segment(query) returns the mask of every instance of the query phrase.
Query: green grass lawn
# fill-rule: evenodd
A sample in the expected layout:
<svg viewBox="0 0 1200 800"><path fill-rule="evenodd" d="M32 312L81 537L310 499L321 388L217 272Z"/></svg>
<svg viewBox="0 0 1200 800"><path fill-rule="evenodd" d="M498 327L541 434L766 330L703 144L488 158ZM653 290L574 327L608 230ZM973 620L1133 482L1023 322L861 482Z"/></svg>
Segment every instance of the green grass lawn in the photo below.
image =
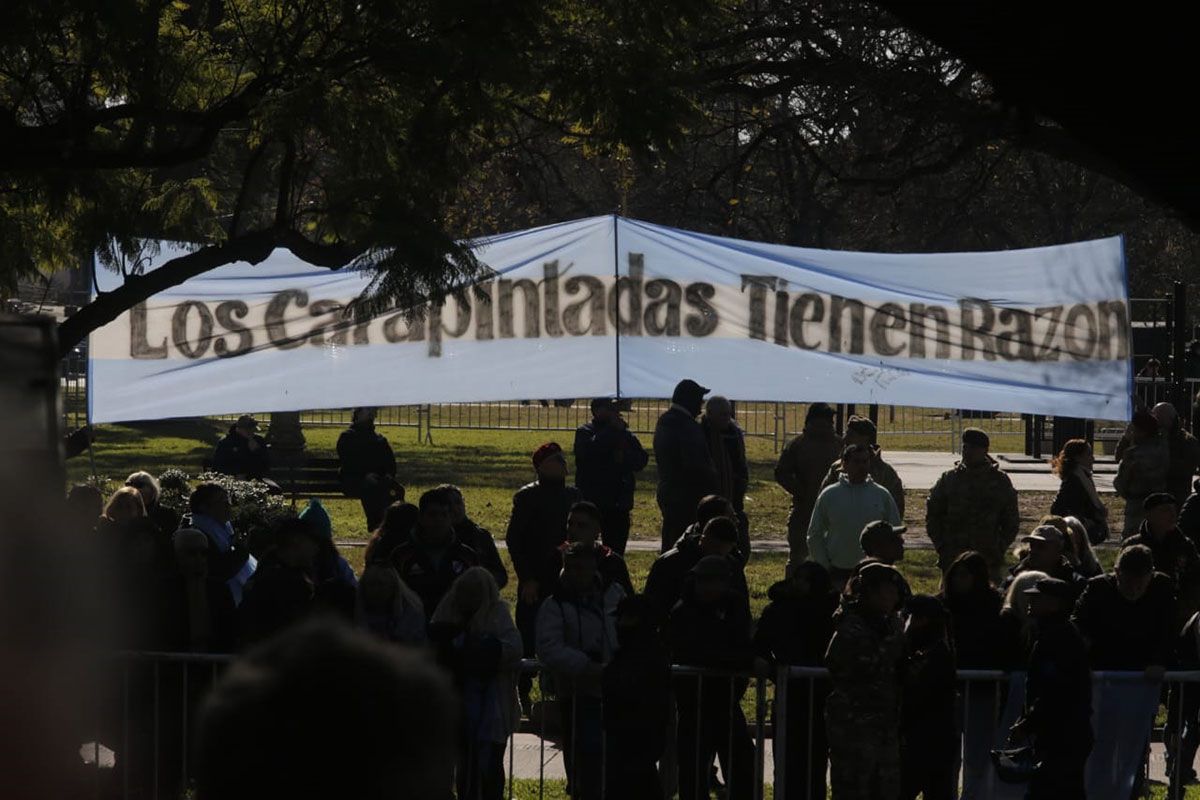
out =
<svg viewBox="0 0 1200 800"><path fill-rule="evenodd" d="M415 428L379 426L397 454L399 477L413 502L422 491L442 483L455 483L463 488L470 516L501 538L507 525L513 492L535 478L529 457L539 443L557 439L569 453L573 439L571 431L479 430L434 430L434 444L421 444ZM76 481L91 472L118 479L140 468L156 474L173 466L195 475L224 433L229 423L206 419L191 419L99 426L91 458L86 453L68 462L69 476ZM774 482L773 469L777 455L770 439L747 438L747 451L751 477L745 503L753 539L785 539L790 496ZM653 496L657 469L653 460L639 476L633 515L632 538L657 540L661 518ZM354 500L337 497L325 501L333 520L336 537L360 540L368 535L359 504ZM335 425L306 425L304 431L311 456L335 456L336 439L343 428ZM1049 492L1022 492L1022 523L1030 528L1051 504ZM908 491L906 521L913 532L923 531L925 491ZM1114 504L1109 518L1114 526L1120 525L1121 512ZM649 446L650 436L641 436L644 445Z"/></svg>

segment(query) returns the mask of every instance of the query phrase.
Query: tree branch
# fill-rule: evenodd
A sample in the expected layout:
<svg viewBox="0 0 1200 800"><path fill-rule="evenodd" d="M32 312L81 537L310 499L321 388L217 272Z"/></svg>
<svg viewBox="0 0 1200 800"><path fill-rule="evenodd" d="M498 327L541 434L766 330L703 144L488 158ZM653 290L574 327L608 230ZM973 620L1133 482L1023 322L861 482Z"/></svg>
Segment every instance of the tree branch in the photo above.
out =
<svg viewBox="0 0 1200 800"><path fill-rule="evenodd" d="M160 292L181 284L187 280L222 266L241 261L253 264L261 263L278 247L286 248L307 263L331 269L345 267L364 250L345 244L319 244L311 242L296 231L269 229L245 234L218 245L211 245L173 259L142 275L129 276L119 288L101 294L58 326L58 343L60 355L65 356L91 332L114 320L128 309Z"/></svg>

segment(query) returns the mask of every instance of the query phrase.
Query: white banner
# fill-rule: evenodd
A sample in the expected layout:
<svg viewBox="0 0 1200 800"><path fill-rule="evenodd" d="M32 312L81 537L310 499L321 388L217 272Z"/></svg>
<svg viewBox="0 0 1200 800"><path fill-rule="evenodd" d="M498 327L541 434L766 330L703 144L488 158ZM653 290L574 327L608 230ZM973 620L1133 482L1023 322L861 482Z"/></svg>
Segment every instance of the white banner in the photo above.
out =
<svg viewBox="0 0 1200 800"><path fill-rule="evenodd" d="M1127 419L1131 412L1130 325L1122 242L1119 237L1047 248L990 253L903 255L812 250L709 236L606 215L480 240L475 251L493 274L445 299L355 322L341 312L369 283L368 275L311 267L283 250L256 266L243 263L222 267L162 292L91 335L89 351L91 421L106 422L254 411L588 396L668 397L677 380L688 376L735 400L877 403ZM121 277L100 270L100 290L113 288ZM180 252L165 246L150 269Z"/></svg>

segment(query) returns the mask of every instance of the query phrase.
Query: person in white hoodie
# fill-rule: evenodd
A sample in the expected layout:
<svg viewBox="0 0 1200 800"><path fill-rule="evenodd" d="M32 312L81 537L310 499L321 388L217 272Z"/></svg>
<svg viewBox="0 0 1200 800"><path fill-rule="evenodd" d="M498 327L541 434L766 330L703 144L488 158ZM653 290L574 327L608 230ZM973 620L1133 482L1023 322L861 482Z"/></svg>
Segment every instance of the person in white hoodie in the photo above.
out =
<svg viewBox="0 0 1200 800"><path fill-rule="evenodd" d="M597 800L601 797L603 754L603 736L601 692L603 669L617 651L616 610L626 591L616 582L603 587L597 568L595 551L590 545L578 543L569 546L564 552L559 587L541 606L537 620L537 655L543 667L543 691L549 690L557 697L562 716L564 756L568 778L568 791L575 800Z"/></svg>
<svg viewBox="0 0 1200 800"><path fill-rule="evenodd" d="M500 599L498 585L493 575L483 567L471 567L457 578L438 605L430 621L429 636L437 650L439 661L451 670L460 693L462 718L462 743L456 778L458 797L476 800L502 800L505 784L503 759L508 739L515 729L520 715L516 682L523 651L522 640L505 602Z"/></svg>

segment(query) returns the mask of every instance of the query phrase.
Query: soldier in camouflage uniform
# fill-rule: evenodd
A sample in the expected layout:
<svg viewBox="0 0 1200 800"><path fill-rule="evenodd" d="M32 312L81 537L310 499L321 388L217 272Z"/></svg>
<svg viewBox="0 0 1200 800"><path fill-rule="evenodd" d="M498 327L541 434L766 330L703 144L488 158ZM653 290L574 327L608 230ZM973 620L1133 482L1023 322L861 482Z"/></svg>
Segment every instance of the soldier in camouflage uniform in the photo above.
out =
<svg viewBox="0 0 1200 800"><path fill-rule="evenodd" d="M833 425L834 409L825 403L813 403L807 411L804 430L783 448L774 470L775 481L792 496L792 507L787 521L789 550L788 571L808 557L807 534L815 502L821 490L821 483L828 471L829 465L838 459L843 449L842 439L837 433Z"/></svg>
<svg viewBox="0 0 1200 800"><path fill-rule="evenodd" d="M1010 479L988 455L989 439L982 430L967 428L962 435L962 459L954 468L944 473L930 492L927 502L927 532L938 554L939 564L944 573L959 555L970 550L978 551L985 557L994 581L1001 583L1005 572L1005 555L1019 531L1018 497Z"/></svg>
<svg viewBox="0 0 1200 800"><path fill-rule="evenodd" d="M825 658L832 687L826 705L827 736L830 748L832 795L835 800L896 800L901 787L899 731L900 715L900 670L904 655L904 638L899 616L899 573L888 565L873 563L864 566L850 583L843 608L836 613L836 628Z"/></svg>
<svg viewBox="0 0 1200 800"><path fill-rule="evenodd" d="M876 425L869 419L855 415L848 420L844 438L844 445L864 444L870 447L872 455L869 474L873 481L884 488L893 496L902 521L905 513L905 496L902 480L894 468L882 459L880 449L876 442L877 438ZM830 467L820 488L822 490L838 482L842 469L840 457Z"/></svg>

